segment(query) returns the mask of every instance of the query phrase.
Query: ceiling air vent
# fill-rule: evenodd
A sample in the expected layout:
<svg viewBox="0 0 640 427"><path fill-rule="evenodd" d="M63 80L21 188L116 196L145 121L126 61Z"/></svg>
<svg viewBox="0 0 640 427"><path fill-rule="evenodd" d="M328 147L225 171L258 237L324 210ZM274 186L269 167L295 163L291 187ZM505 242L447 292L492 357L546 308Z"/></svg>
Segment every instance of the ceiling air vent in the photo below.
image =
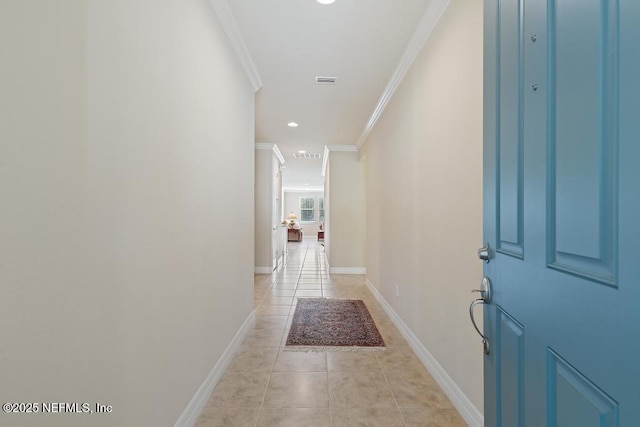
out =
<svg viewBox="0 0 640 427"><path fill-rule="evenodd" d="M320 154L318 153L306 153L308 152L302 153L297 152L293 153L294 158L299 159L320 159Z"/></svg>
<svg viewBox="0 0 640 427"><path fill-rule="evenodd" d="M315 79L316 84L335 84L337 79L336 77L318 76L316 76Z"/></svg>

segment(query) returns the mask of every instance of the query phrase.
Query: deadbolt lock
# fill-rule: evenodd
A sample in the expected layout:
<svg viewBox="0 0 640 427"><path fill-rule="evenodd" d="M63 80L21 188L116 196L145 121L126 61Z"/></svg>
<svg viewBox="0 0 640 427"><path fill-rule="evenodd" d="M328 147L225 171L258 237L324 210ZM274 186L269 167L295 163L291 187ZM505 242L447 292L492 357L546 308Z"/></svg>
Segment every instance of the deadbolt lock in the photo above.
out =
<svg viewBox="0 0 640 427"><path fill-rule="evenodd" d="M489 263L490 259L490 248L488 243L486 243L486 245L478 249L478 258L486 262L487 263Z"/></svg>

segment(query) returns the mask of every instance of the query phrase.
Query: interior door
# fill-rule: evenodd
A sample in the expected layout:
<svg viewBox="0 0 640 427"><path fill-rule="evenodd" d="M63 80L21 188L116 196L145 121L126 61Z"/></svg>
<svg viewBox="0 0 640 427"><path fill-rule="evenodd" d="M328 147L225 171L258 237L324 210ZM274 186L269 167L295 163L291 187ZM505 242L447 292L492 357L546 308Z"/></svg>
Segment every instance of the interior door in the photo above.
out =
<svg viewBox="0 0 640 427"><path fill-rule="evenodd" d="M484 332L489 342L489 353L484 358L485 426L556 426L579 427L602 426L640 427L640 2L636 0L485 0L484 236L492 251L483 271L492 283L492 299L484 308Z"/></svg>

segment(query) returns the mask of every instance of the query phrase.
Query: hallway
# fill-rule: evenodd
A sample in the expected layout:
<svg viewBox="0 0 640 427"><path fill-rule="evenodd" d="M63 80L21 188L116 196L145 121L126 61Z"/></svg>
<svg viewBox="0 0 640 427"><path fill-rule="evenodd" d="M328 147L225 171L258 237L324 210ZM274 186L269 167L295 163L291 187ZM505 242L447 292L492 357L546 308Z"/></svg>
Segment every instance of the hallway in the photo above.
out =
<svg viewBox="0 0 640 427"><path fill-rule="evenodd" d="M256 321L238 353L219 382L196 424L199 427L242 426L384 426L465 426L464 421L416 356L365 285L365 277L360 275L328 275L323 246L311 239L288 244L287 264L272 275L255 275L254 305L256 312ZM361 299L365 302L387 345L386 352L284 352L283 348L297 299L305 297L346 298Z"/></svg>

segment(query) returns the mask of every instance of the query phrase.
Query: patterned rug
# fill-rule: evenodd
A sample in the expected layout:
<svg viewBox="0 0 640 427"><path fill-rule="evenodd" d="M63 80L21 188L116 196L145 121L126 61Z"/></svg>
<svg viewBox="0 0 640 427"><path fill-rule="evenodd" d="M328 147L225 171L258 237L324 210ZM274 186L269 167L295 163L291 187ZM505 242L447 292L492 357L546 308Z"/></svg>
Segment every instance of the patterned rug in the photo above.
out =
<svg viewBox="0 0 640 427"><path fill-rule="evenodd" d="M290 331L287 338L285 350L294 351L330 351L371 350L385 350L385 344L364 302L359 300L314 298L299 298L295 310Z"/></svg>

